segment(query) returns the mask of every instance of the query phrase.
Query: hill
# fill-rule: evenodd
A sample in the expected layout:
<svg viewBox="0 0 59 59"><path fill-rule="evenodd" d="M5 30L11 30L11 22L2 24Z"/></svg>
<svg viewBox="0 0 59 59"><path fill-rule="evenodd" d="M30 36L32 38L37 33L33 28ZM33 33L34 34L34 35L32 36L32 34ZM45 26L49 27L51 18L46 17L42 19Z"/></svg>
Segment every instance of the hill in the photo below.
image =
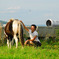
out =
<svg viewBox="0 0 59 59"><path fill-rule="evenodd" d="M6 24L8 22L0 20L1 25L2 24Z"/></svg>

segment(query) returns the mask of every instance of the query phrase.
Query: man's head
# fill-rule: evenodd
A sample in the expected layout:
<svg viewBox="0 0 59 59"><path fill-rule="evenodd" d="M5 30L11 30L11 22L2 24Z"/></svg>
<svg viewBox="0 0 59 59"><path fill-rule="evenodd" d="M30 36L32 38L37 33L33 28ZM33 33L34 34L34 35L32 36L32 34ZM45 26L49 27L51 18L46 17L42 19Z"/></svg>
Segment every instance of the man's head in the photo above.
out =
<svg viewBox="0 0 59 59"><path fill-rule="evenodd" d="M32 24L31 27L32 32L36 30L36 25L34 24Z"/></svg>

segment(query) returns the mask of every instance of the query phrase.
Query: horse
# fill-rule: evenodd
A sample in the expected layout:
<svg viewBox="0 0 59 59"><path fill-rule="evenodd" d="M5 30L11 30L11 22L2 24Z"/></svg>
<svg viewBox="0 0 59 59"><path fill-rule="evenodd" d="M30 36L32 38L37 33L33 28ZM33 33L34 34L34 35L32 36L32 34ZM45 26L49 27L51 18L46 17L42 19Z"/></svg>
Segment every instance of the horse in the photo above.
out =
<svg viewBox="0 0 59 59"><path fill-rule="evenodd" d="M15 19L10 19L7 23L4 30L5 35L7 39L7 43L8 47L12 48L11 47L11 43L13 40L14 38L16 43L16 49L18 46L18 37L21 43L22 47L24 46L24 42L23 33L23 27L21 23L17 18L17 20Z"/></svg>

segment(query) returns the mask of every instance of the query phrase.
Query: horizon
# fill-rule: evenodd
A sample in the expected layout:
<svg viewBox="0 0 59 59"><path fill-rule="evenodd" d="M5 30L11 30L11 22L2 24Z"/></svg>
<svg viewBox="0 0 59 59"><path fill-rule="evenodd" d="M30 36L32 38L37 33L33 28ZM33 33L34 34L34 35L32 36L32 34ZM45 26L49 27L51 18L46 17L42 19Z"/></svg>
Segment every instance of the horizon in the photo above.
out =
<svg viewBox="0 0 59 59"><path fill-rule="evenodd" d="M37 24L38 25L34 24L37 26L46 26L46 24L41 24L43 25ZM33 24L29 25L25 24L25 26L31 26ZM9 21L7 21L2 20L0 21L7 22ZM5 24L7 23L3 23Z"/></svg>

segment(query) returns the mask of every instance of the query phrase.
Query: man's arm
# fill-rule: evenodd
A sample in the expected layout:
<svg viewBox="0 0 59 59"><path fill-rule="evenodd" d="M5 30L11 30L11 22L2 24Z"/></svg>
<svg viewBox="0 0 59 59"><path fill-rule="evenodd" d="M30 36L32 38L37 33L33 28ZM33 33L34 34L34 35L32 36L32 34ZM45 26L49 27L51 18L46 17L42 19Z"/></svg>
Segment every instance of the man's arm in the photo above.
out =
<svg viewBox="0 0 59 59"><path fill-rule="evenodd" d="M25 30L29 32L29 30L24 24L21 20L20 21L23 25L25 29Z"/></svg>
<svg viewBox="0 0 59 59"><path fill-rule="evenodd" d="M34 38L27 41L34 41L35 40L37 36L34 36Z"/></svg>

